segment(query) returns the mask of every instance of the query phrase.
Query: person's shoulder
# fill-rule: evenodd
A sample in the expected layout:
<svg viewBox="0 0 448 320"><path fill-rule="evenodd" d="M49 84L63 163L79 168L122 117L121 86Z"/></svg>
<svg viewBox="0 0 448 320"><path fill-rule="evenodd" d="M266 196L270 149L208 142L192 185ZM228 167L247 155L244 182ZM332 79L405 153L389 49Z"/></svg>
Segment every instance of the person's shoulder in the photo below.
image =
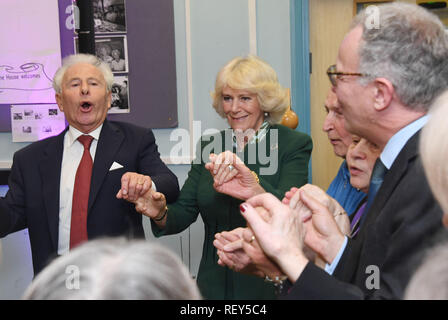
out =
<svg viewBox="0 0 448 320"><path fill-rule="evenodd" d="M152 134L152 130L151 128L147 128L133 124L128 122L118 121L112 121L108 120L108 121L104 123L109 126L112 130L117 130L122 132L126 134L133 133L131 134L143 135L146 133L151 132Z"/></svg>

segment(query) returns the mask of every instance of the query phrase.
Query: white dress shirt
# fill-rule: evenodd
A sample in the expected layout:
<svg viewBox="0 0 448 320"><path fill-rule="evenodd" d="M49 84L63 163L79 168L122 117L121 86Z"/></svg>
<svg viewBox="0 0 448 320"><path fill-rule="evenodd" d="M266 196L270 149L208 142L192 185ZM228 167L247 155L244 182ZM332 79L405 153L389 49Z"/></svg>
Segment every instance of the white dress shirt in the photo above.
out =
<svg viewBox="0 0 448 320"><path fill-rule="evenodd" d="M69 126L69 130L65 133L64 140L63 153L61 170L60 191L59 218L58 255L62 255L69 252L70 246L70 234L73 192L76 173L84 151L83 145L77 140L83 133L71 126ZM96 129L88 134L93 137L93 138L90 148L90 153L93 161L94 161L99 138L103 124ZM157 191L156 184L152 181L152 190Z"/></svg>
<svg viewBox="0 0 448 320"><path fill-rule="evenodd" d="M83 133L71 126L70 126L64 137L64 141L62 163L61 169L60 192L59 217L58 253L60 255L67 253L69 251L70 241L70 232L73 192L76 172L82 157L84 150L83 145L77 140ZM99 137L102 128L102 124L96 129L88 134L94 138L90 147L90 152L93 162L94 160Z"/></svg>

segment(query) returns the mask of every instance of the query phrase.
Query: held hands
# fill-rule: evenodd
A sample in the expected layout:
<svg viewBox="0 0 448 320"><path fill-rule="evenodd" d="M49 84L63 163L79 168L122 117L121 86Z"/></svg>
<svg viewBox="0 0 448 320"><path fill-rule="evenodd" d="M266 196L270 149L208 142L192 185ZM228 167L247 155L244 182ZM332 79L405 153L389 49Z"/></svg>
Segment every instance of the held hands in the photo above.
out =
<svg viewBox="0 0 448 320"><path fill-rule="evenodd" d="M333 216L341 232L345 235L350 235L350 221L348 216L344 209L335 199L328 195L325 191L314 185L307 184L299 189L294 187L290 189L290 191L286 192L284 199L281 201L284 203L290 205L290 207L296 207L298 202L300 202L300 197L296 197L293 203L289 203L298 190L302 190L304 191L315 199L328 209L328 210ZM311 214L311 211L308 211L308 214Z"/></svg>
<svg viewBox="0 0 448 320"><path fill-rule="evenodd" d="M276 263L292 282L295 282L302 272L308 262L303 252L303 242L304 232L302 224L303 219L297 211L282 203L272 194L266 193L251 198L245 203L240 206L243 217L247 220L249 226L253 231L255 236L264 252ZM269 222L263 220L254 208L260 206L267 210L271 217Z"/></svg>
<svg viewBox="0 0 448 320"><path fill-rule="evenodd" d="M127 172L122 176L121 183L121 187L116 196L119 199L123 199L135 204L136 211L151 218L157 218L163 215L166 205L166 200L164 195L159 192L155 192L152 188L152 182L151 177L131 172Z"/></svg>
<svg viewBox="0 0 448 320"><path fill-rule="evenodd" d="M213 243L218 250L218 255L219 257L218 264L222 266L226 266L235 271L247 274L258 276L263 278L267 276L274 278L282 275L280 268L270 259L265 254L258 243L253 232L250 228L238 228L228 232L224 232L216 234L214 243ZM267 222L270 218L269 213L261 207L256 208L256 209L262 218Z"/></svg>
<svg viewBox="0 0 448 320"><path fill-rule="evenodd" d="M226 266L235 271L238 272L255 275L260 277L264 277L264 273L256 268L256 266L252 263L251 259L245 252L243 248L244 240L243 235L246 228L238 228L228 232L217 233L215 236L214 245L217 249L217 253L219 257L218 264L222 266Z"/></svg>
<svg viewBox="0 0 448 320"><path fill-rule="evenodd" d="M303 222L305 234L304 243L320 256L325 262L330 264L336 256L344 240L344 234L349 233L349 221L347 215L337 201L327 195L320 189L311 185L307 185L299 189L293 191L293 196L287 201L283 198L284 202L289 202L289 206L299 211L303 218ZM292 195L287 193L286 198ZM339 223L335 220L338 219Z"/></svg>
<svg viewBox="0 0 448 320"><path fill-rule="evenodd" d="M151 177L133 172L126 172L121 179L121 188L118 192L116 196L119 199L123 199L132 202L136 201L138 197L142 196L149 191L152 187L152 181Z"/></svg>
<svg viewBox="0 0 448 320"><path fill-rule="evenodd" d="M213 186L217 192L223 193L242 200L246 200L255 195L265 192L258 182L258 177L233 153L229 151L226 151L218 155L210 154L209 162L205 165L205 169L209 170L214 179L214 183Z"/></svg>

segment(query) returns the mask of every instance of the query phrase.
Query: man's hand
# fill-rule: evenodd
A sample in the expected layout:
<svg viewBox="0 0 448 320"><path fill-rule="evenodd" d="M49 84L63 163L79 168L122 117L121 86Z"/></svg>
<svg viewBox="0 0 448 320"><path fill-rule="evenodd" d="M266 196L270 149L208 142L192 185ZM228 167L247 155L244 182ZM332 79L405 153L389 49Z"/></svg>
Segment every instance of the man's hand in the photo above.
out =
<svg viewBox="0 0 448 320"><path fill-rule="evenodd" d="M304 220L305 237L304 240L305 244L318 254L327 263L331 264L339 251L344 241L344 236L335 220L333 215L326 206L325 206L304 190L300 190L299 193L301 203L307 208L311 214L310 217Z"/></svg>
<svg viewBox="0 0 448 320"><path fill-rule="evenodd" d="M128 172L123 175L121 180L122 186L116 196L119 199L123 199L135 204L136 211L150 218L157 218L163 215L166 205L166 200L164 195L159 192L155 192L152 188L152 181L149 176ZM157 222L159 225L166 223L164 218L163 221Z"/></svg>
<svg viewBox="0 0 448 320"><path fill-rule="evenodd" d="M132 202L136 201L138 197L142 196L149 191L152 187L152 181L151 177L133 172L126 172L121 179L121 187L116 196L119 199L123 199Z"/></svg>
<svg viewBox="0 0 448 320"><path fill-rule="evenodd" d="M295 282L302 272L308 262L303 253L303 242L304 232L302 228L302 218L298 213L279 201L276 197L269 193L265 193L251 198L240 207L243 216L247 221L249 226L253 231L256 238L260 246L263 250L281 269L288 277L290 281ZM262 207L269 212L270 218L267 223L253 207Z"/></svg>

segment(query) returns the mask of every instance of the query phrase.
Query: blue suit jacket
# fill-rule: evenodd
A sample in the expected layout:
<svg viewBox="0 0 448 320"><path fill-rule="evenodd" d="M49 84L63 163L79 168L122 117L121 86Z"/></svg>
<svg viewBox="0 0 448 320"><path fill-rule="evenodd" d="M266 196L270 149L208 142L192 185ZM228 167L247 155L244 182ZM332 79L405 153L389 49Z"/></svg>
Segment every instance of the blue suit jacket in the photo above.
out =
<svg viewBox="0 0 448 320"><path fill-rule="evenodd" d="M136 172L151 176L159 191L166 195L168 202L176 201L179 191L177 177L161 161L152 131L126 123L118 122L110 122L106 120L101 131L94 160L88 209L87 231L89 239L105 236L143 237L142 215L135 211L134 205L124 200L116 200L116 194L120 188L122 175L126 172ZM33 143L15 153L9 181L9 190L5 198L0 198L0 238L24 228L29 228L30 241L35 275L57 254L58 242L60 183L64 136L67 129L57 136ZM115 161L124 167L110 172L110 167Z"/></svg>

